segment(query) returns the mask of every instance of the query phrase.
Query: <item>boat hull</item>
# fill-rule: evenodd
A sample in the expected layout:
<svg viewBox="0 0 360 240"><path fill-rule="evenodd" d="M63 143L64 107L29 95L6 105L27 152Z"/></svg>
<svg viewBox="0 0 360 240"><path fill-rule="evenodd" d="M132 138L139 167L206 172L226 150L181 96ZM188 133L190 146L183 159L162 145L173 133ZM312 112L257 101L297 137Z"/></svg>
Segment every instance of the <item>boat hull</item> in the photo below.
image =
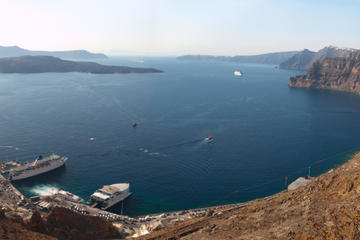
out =
<svg viewBox="0 0 360 240"><path fill-rule="evenodd" d="M131 192L127 192L126 195L125 194L122 198L112 202L113 203L110 203L104 207L101 208L104 210L106 210L111 207L121 202L122 201L123 201L132 194Z"/></svg>
<svg viewBox="0 0 360 240"><path fill-rule="evenodd" d="M60 167L64 166L67 160L67 158L62 158L61 160L56 162L52 163L50 167L45 168L45 167L32 170L33 171L28 171L15 176L10 176L11 179L9 180L14 181L16 181L25 179L40 175L54 170L59 168Z"/></svg>

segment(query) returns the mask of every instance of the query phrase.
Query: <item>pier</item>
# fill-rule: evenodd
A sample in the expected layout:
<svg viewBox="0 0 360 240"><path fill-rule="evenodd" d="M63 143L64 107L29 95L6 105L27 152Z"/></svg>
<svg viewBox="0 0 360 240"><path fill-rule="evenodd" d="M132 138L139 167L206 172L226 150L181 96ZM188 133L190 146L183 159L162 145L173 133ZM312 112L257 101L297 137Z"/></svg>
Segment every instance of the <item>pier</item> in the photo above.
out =
<svg viewBox="0 0 360 240"><path fill-rule="evenodd" d="M125 232L130 236L140 236L161 228L175 224L175 223L184 221L188 219L199 218L210 214L220 214L231 209L241 207L245 204L238 204L214 207L202 208L161 213L145 215L134 218L113 213L90 206L84 203L70 201L62 197L58 194L47 196L36 196L28 199L11 184L10 180L5 178L1 173L0 176L0 202L1 200L3 210L9 214L19 215L24 220L31 218L33 212L37 211L42 215L46 215L55 207L63 207L80 214L102 218L103 219L112 222L114 226ZM2 169L4 175L5 169Z"/></svg>

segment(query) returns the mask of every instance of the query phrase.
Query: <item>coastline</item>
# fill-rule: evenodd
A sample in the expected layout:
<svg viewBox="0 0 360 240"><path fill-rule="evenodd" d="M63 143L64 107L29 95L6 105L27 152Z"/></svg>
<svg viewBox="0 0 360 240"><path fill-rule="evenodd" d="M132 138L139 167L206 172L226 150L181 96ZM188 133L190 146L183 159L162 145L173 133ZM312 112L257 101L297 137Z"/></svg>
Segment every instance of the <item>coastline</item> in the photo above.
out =
<svg viewBox="0 0 360 240"><path fill-rule="evenodd" d="M124 232L129 236L136 237L140 237L140 239L153 239L151 238L161 239L170 235L175 237L191 235L190 239L194 237L193 234L202 234L205 232L200 230L208 227L211 222L220 220L226 218L230 218L239 214L243 217L252 219L252 215L258 211L262 211L264 216L256 220L261 223L266 225L267 221L264 223L265 215L270 218L275 214L281 219L281 211L284 211L283 205L290 206L291 204L287 201L292 201L293 208L299 205L306 207L312 206L309 196L303 196L307 193L310 194L316 192L314 189L318 188L317 191L322 191L322 187L330 182L337 176L344 175L345 179L353 176L355 171L360 170L360 152L356 152L343 164L314 178L310 184L292 191L284 190L273 195L262 198L255 199L247 202L214 206L210 207L152 214L132 218L94 209L82 204L76 204L77 208L89 210L93 216L97 216L101 213L101 218L111 221L118 230ZM28 207L23 208L28 211L24 220L29 219L33 211L41 211L40 207L44 202L51 203L52 208L57 207L61 207L70 208L73 203L66 201L60 200L55 197L47 196L49 197L41 197L39 201L34 203L25 198L24 199ZM276 237L282 240L281 230L277 229L278 234ZM17 213L17 208L11 208L8 212ZM302 198L307 201L300 201L295 202L290 199L300 199ZM355 187L350 185L344 187L351 190ZM298 219L293 222L301 222L306 225L303 220ZM10 183L15 194L18 192ZM205 237L212 239L211 233ZM42 215L48 214L43 210ZM261 230L265 233L267 230ZM2 179L3 182L8 180ZM323 199L322 202L327 203ZM360 186L358 189L360 193ZM175 231L174 229L180 229Z"/></svg>
<svg viewBox="0 0 360 240"><path fill-rule="evenodd" d="M348 161L341 165L314 178L312 182L306 186L290 191L286 190L265 198L257 199L226 210L216 210L212 216L206 216L199 219L188 220L168 228L163 229L144 236L139 239L165 239L173 237L177 239L220 239L224 238L245 239L267 239L271 238L278 239L303 239L305 238L312 239L341 236L351 236L357 229L342 228L338 226L345 226L350 223L355 224L360 213L358 193L360 193L360 152L356 152Z"/></svg>

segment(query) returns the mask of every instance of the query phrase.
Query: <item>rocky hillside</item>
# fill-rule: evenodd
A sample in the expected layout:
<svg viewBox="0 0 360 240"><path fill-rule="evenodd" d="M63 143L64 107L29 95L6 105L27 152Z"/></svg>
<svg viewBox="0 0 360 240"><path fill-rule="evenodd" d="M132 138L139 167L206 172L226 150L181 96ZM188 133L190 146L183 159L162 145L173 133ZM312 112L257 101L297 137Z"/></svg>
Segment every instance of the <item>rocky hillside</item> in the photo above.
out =
<svg viewBox="0 0 360 240"><path fill-rule="evenodd" d="M121 239L124 237L113 224L97 217L88 216L76 213L67 209L55 207L47 216L41 217L36 211L32 216L30 220L25 222L21 217L14 217L14 213L10 213L13 217L6 216L7 213L0 211L0 239L21 240L21 239L44 240L53 240L57 239L64 240L81 240L104 239Z"/></svg>
<svg viewBox="0 0 360 240"><path fill-rule="evenodd" d="M182 60L203 60L220 61L224 61L239 62L248 63L269 64L279 64L290 58L295 55L298 51L290 51L288 52L279 52L263 54L255 55L233 56L225 56L203 55L187 55L178 57L177 59Z"/></svg>
<svg viewBox="0 0 360 240"><path fill-rule="evenodd" d="M161 230L155 231L149 235L145 235L140 239L211 239L292 239L296 240L311 239L360 239L360 153L356 153L349 162L314 179L310 184L292 191L284 191L270 197L249 202L236 208L225 210L220 209L211 216L206 216L200 219L192 219Z"/></svg>
<svg viewBox="0 0 360 240"><path fill-rule="evenodd" d="M350 92L360 94L360 51L351 53L345 58L329 58L319 61L314 62L308 70L306 75L302 75L290 78L289 83L290 88L291 87L316 88L329 89Z"/></svg>
<svg viewBox="0 0 360 240"><path fill-rule="evenodd" d="M61 239L71 240L104 239L113 239L115 238L120 239L121 237L120 233L111 223L101 219L97 217L82 215L74 212L68 209L63 208L55 207L48 216L42 218L38 213L34 213L30 221L27 226L30 230L41 233Z"/></svg>
<svg viewBox="0 0 360 240"><path fill-rule="evenodd" d="M306 70L310 67L311 67L314 62L320 60L327 58L344 57L346 57L349 53L357 51L355 49L343 48L339 48L331 46L322 49L317 52L309 51L311 50L306 49L296 54L290 58L280 64L279 66L281 69L302 70Z"/></svg>
<svg viewBox="0 0 360 240"><path fill-rule="evenodd" d="M4 211L0 210L0 239L17 240L25 240L29 239L36 240L55 240L57 239L48 235L42 234L38 232L35 232L27 228L26 225L21 218L17 218L13 219L6 217Z"/></svg>

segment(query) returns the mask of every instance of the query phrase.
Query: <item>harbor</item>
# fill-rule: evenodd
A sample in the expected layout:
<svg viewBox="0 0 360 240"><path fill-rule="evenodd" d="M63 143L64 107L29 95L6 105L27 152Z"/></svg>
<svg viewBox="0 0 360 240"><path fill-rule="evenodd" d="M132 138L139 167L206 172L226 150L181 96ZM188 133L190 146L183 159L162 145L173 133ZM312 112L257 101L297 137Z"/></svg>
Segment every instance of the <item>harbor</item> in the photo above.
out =
<svg viewBox="0 0 360 240"><path fill-rule="evenodd" d="M16 171L20 171L23 176L25 171L31 171L26 175L31 177L32 171L38 172L37 163L44 158L39 157L33 162L22 164L12 161L4 162L0 163L1 174L0 175L0 199L2 203L2 210L9 214L16 214L25 220L29 220L34 212L38 212L42 216L49 214L53 208L58 207L65 208L77 213L100 218L113 223L113 225L128 236L137 237L151 232L158 229L189 219L202 217L210 214L218 214L225 209L233 208L233 205L221 207L193 209L146 215L132 218L131 217L106 211L107 208L116 204L123 204L124 200L131 194L128 183L106 185L102 188L97 190L90 197L91 201L87 203L82 199L74 194L64 190L60 190L48 196L35 196L27 198L11 184L11 180L3 175L13 176L16 175ZM43 160L65 159L57 155L52 155ZM41 173L45 172L44 167L49 166L52 171L51 164L42 163L42 168ZM112 198L111 194L115 194L117 198Z"/></svg>

